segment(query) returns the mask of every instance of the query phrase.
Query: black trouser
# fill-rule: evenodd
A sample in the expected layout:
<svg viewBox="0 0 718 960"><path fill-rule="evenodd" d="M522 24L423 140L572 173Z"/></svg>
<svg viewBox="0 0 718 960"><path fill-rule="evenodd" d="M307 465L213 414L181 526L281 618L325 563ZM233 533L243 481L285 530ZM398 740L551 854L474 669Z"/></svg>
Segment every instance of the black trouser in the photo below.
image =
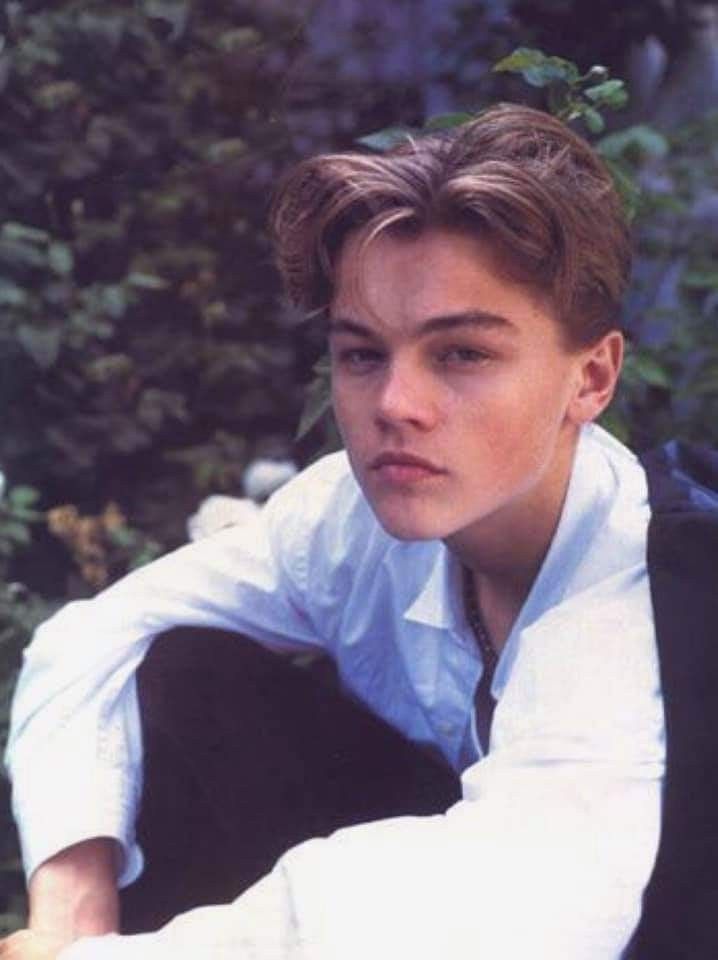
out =
<svg viewBox="0 0 718 960"><path fill-rule="evenodd" d="M342 695L327 674L328 662L303 669L239 636L220 632L178 629L157 639L138 675L145 755L145 781L138 830L147 861L142 878L122 893L124 932L153 930L176 914L197 905L230 901L270 869L285 850L307 838L327 834L342 826L388 816L442 812L459 798L459 782L454 772Z"/></svg>

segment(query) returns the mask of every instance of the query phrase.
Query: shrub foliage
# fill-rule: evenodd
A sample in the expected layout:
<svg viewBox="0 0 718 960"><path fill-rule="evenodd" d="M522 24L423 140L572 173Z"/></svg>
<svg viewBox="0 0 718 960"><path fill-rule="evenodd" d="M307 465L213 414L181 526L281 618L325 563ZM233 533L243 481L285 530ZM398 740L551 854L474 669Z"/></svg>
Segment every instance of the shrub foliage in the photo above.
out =
<svg viewBox="0 0 718 960"><path fill-rule="evenodd" d="M279 165L286 164L287 135L273 113L278 83L272 76L262 29L271 29L273 45L292 37L291 23L256 24L230 12L230 4L193 4L160 0L138 4L76 1L35 10L17 2L6 5L6 44L0 62L0 399L5 414L0 461L16 478L41 488L47 504L69 501L99 511L113 498L165 542L179 534L172 524L193 497L206 490L233 490L256 437L287 437L298 401L292 375L294 360L262 230L268 194Z"/></svg>

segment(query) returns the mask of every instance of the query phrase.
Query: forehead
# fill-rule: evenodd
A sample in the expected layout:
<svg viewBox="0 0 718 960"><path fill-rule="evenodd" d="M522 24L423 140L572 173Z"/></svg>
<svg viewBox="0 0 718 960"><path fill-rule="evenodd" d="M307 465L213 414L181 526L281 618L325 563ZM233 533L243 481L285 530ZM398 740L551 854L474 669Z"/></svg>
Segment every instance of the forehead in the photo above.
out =
<svg viewBox="0 0 718 960"><path fill-rule="evenodd" d="M498 316L508 321L505 332L548 320L555 323L551 307L540 293L510 278L502 262L501 252L488 241L463 232L440 229L430 229L418 234L407 236L386 231L372 238L364 231L357 231L348 237L338 258L334 294L330 307L330 317L360 321L375 328L408 329L435 317L474 313Z"/></svg>

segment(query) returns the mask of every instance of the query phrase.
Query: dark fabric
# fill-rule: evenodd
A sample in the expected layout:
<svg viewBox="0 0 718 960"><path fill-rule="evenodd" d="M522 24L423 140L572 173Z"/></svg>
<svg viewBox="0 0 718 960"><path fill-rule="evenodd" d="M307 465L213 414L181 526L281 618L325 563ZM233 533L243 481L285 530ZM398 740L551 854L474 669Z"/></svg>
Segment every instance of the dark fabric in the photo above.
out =
<svg viewBox="0 0 718 960"><path fill-rule="evenodd" d="M491 688L496 666L496 662L486 667L477 685L474 697L475 714L477 735L484 755L488 754L489 750L491 728L496 705L496 701L491 692Z"/></svg>
<svg viewBox="0 0 718 960"><path fill-rule="evenodd" d="M270 869L284 851L307 837L325 835L345 825L402 814L431 814L444 811L461 796L458 778L445 764L414 745L339 692L328 661L303 669L239 636L220 632L179 629L156 640L138 676L145 754L145 781L138 831L146 857L146 873L122 894L124 932L153 930L179 912L197 905L229 901Z"/></svg>
<svg viewBox="0 0 718 960"><path fill-rule="evenodd" d="M667 734L667 764L660 845L655 868L645 896L642 918L629 955L636 960L715 960L718 956L718 454L675 442L644 457L653 514L648 537L648 565L656 627Z"/></svg>

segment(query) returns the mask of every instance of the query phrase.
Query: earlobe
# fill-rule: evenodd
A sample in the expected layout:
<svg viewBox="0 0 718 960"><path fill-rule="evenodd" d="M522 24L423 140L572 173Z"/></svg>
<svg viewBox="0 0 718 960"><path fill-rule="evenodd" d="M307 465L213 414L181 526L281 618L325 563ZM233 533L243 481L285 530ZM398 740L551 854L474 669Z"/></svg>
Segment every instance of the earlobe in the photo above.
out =
<svg viewBox="0 0 718 960"><path fill-rule="evenodd" d="M579 360L577 388L570 403L569 416L578 425L595 420L609 404L614 394L623 361L624 347L624 337L619 331L614 330L605 335L601 340L581 353Z"/></svg>

